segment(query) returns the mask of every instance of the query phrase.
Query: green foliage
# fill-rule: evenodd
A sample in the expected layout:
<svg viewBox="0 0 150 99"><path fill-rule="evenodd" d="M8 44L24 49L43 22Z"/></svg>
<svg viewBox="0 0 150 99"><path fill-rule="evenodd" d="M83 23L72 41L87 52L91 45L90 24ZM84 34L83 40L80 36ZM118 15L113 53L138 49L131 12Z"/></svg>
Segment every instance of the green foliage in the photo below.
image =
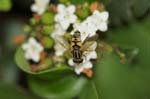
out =
<svg viewBox="0 0 150 99"><path fill-rule="evenodd" d="M86 84L82 90L80 94L79 99L86 99L84 98L89 99L100 99L100 96L99 96L94 82L92 81L90 81L87 83Z"/></svg>
<svg viewBox="0 0 150 99"><path fill-rule="evenodd" d="M31 71L31 68L27 60L25 59L23 51L20 47L18 49L15 56L15 60L18 66L24 71L30 74L28 81L29 81L29 86L32 91L36 94L44 98L61 99L71 99L75 97L82 99L150 99L150 86L149 88L150 79L148 75L150 75L149 68L150 63L149 58L150 60L150 53L149 55L150 45L149 47L150 39L149 40L150 32L149 28L150 24L150 19L146 19L140 22L135 22L135 18L144 16L147 12L149 8L149 1L145 0L142 2L138 0L130 0L132 1L124 0L103 0L108 9L110 13L110 23L114 26L119 25L125 22L134 22L127 26L120 26L117 28L113 28L108 32L106 40L110 43L115 43L119 45L125 51L127 59L127 63L123 64L120 61L120 57L114 51L111 46L107 46L107 52L98 52L99 56L94 66L94 74L93 78L87 78L82 76L78 76L72 75L73 71L68 67L61 64L57 64L55 68L50 68L47 70L36 72ZM45 24L52 24L54 16L49 13L45 13L42 17L42 22ZM47 48L51 48L52 45L50 41L46 38L44 42ZM53 30L50 26L44 28L44 32L47 34ZM77 4L85 2L84 0L71 0L72 3ZM66 0L61 0L61 2L66 2ZM93 0L89 0L90 3ZM34 25L34 20L33 23ZM53 67L55 66L50 66Z"/></svg>
<svg viewBox="0 0 150 99"><path fill-rule="evenodd" d="M73 76L70 77L66 76L64 78L60 79L60 78L49 81L47 77L50 76L50 74L45 75L45 79L47 78L47 80L42 81L43 77L42 75L41 79L35 78L31 78L29 81L30 86L33 92L41 96L46 98L51 97L57 98L59 99L60 97L65 99L71 97L78 96L82 99L86 98L87 99L101 99L99 98L106 99L137 99L150 98L149 93L147 93L150 88L148 85L150 83L150 79L146 76L149 75L149 64L150 64L149 60L150 56L148 53L149 49L150 51L150 46L148 46L149 42L150 42L149 37L149 28L148 30L150 20L148 19L146 20L140 24L141 23L136 23L132 24L129 26L111 30L112 33L109 33L108 38L109 41L115 43L119 44L121 47L125 48L127 47L138 48L139 52L139 55L137 52L134 54L129 54L131 55L135 55L133 58L131 63L122 64L118 55L111 51L110 50L108 54L104 52L98 55L101 57L101 60L97 60L97 62L94 66L94 76L92 79L88 79L88 83L79 86L82 88L77 88L78 90L69 91L72 89L65 89L67 88L71 88L69 84L76 86L75 84L80 78ZM134 60L138 59L138 61ZM43 85L42 87L40 86ZM68 93L67 95L65 94Z"/></svg>
<svg viewBox="0 0 150 99"><path fill-rule="evenodd" d="M29 81L29 85L31 89L34 93L39 95L40 96L44 98L55 99L69 99L73 97L74 97L79 94L81 90L84 86L86 82L86 80L82 77L77 77L73 75L69 75L68 77L67 75L63 77L56 80L57 79L51 80L42 80L35 77L36 78L30 78Z"/></svg>
<svg viewBox="0 0 150 99"><path fill-rule="evenodd" d="M146 75L149 75L149 66L150 62L149 60L150 56L149 52L150 48L149 43L150 43L148 26L150 25L150 20L148 19L141 23L142 24L136 23L131 25L127 27L123 27L118 29L110 30L113 34L109 36L110 41L118 44L123 47L131 46L137 48L139 48L139 53L135 58L130 64L122 64L118 61L120 60L118 56L117 55L113 53L109 54L105 53L101 53L101 60L98 61L97 65L95 65L93 82L96 89L97 90L95 94L97 94L99 98L98 99L102 98L103 99L139 99L150 98L149 93L150 87L148 86L150 82L150 78ZM87 94L89 92L88 88L87 90ZM85 90L84 95L86 92Z"/></svg>
<svg viewBox="0 0 150 99"><path fill-rule="evenodd" d="M70 1L68 0L58 0L61 2L59 3L66 4Z"/></svg>
<svg viewBox="0 0 150 99"><path fill-rule="evenodd" d="M10 98L17 99L28 99L26 98L31 99L40 99L38 97L34 97L24 92L18 88L16 88L16 86L3 83L4 82L0 82L0 98L3 99L12 99Z"/></svg>
<svg viewBox="0 0 150 99"><path fill-rule="evenodd" d="M139 17L143 17L147 12L148 14L148 12L150 8L150 0L145 0L141 2L141 0L103 0L101 1L105 4L106 8L110 13L110 21L111 25L117 25L117 26L125 22L127 23L133 20L135 20L135 18Z"/></svg>
<svg viewBox="0 0 150 99"><path fill-rule="evenodd" d="M0 0L0 11L9 11L10 10L12 5L11 4L11 0Z"/></svg>

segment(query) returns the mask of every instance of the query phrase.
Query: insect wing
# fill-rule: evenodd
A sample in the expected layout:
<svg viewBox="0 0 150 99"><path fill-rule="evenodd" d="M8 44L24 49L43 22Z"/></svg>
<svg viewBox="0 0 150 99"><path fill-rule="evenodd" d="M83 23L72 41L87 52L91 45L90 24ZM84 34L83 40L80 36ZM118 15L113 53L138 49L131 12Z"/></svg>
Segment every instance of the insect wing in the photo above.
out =
<svg viewBox="0 0 150 99"><path fill-rule="evenodd" d="M90 36L89 34L85 40L84 40L83 44L84 44L89 41L96 41L98 38L98 34L95 35L91 37Z"/></svg>
<svg viewBox="0 0 150 99"><path fill-rule="evenodd" d="M56 38L55 37L56 41L55 40L56 44L60 44L58 45L66 50L69 50L69 43L62 38Z"/></svg>
<svg viewBox="0 0 150 99"><path fill-rule="evenodd" d="M84 51L94 51L95 50L97 46L97 42L95 41L87 41L89 42L84 42L86 43L82 46L81 50Z"/></svg>

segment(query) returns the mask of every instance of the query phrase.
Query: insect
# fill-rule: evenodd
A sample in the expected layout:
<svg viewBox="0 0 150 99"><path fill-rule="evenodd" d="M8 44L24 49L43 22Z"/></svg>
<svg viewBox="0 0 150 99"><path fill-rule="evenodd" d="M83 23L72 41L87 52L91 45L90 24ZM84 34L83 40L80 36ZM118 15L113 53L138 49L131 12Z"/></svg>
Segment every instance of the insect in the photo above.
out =
<svg viewBox="0 0 150 99"><path fill-rule="evenodd" d="M96 51L95 50L97 45L96 41L94 41L92 40L97 38L94 38L98 36L97 35L94 37L89 37L91 38L87 37L82 43L81 38L81 36L80 31L77 30L72 36L71 39L70 44L66 41L65 43L59 42L60 45L65 49L66 49L66 51L71 53L73 60L73 62L79 64L83 62L84 58L86 58L86 54L85 56L86 52ZM58 39L57 41L59 41Z"/></svg>
<svg viewBox="0 0 150 99"><path fill-rule="evenodd" d="M81 40L81 36L79 31L75 31L74 35L72 36L71 43L71 51L73 58L73 62L78 63L82 63L83 61L83 56L82 58L83 51L81 51L82 44Z"/></svg>
<svg viewBox="0 0 150 99"><path fill-rule="evenodd" d="M77 65L83 63L84 59L86 60L87 56L86 58L88 52L90 52L95 51L95 50L97 46L97 44L95 40L94 41L92 40L97 38L94 38L98 36L97 35L93 37L89 37L91 38L87 37L82 43L81 39L81 35L80 31L75 31L71 38L70 44L66 42L65 43L59 42L60 46L61 44L63 48L66 49L67 52L70 52L71 56L72 54L73 62L77 64ZM83 72L85 74L89 77L92 77L93 73L91 69L84 69Z"/></svg>

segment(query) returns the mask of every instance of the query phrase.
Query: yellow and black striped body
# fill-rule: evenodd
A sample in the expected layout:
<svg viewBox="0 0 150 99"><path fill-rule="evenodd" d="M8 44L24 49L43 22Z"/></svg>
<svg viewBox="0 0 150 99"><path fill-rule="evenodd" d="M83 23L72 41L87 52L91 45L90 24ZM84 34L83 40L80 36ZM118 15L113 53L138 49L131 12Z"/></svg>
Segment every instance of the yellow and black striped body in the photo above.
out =
<svg viewBox="0 0 150 99"><path fill-rule="evenodd" d="M73 36L71 40L71 50L73 58L73 61L76 63L82 63L83 61L81 48L82 44L81 40L80 33L79 31L76 31Z"/></svg>

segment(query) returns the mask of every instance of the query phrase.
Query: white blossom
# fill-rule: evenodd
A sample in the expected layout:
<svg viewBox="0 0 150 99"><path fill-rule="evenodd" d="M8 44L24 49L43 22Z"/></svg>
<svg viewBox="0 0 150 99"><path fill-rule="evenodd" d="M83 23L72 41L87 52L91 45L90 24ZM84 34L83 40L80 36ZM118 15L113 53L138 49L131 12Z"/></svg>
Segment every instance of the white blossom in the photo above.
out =
<svg viewBox="0 0 150 99"><path fill-rule="evenodd" d="M107 28L108 15L109 16L108 12L104 11L105 12L100 12L96 10L95 12L94 10L94 13L82 22L80 23L78 22L74 23L73 28L75 29L71 32L72 36L76 30L80 31L81 33L81 37L82 43L87 37L91 37L95 35L96 35L96 31L98 30L103 31L103 32L107 30L108 26Z"/></svg>
<svg viewBox="0 0 150 99"><path fill-rule="evenodd" d="M96 28L101 31L103 32L107 31L108 27L108 25L107 27L109 14L107 11L100 12L97 10L96 9L93 13L93 15L87 18L87 20L91 20L94 25L95 23Z"/></svg>
<svg viewBox="0 0 150 99"><path fill-rule="evenodd" d="M68 62L70 66L73 66L76 73L77 74L79 75L82 71L83 72L84 69L90 69L94 66L93 65L90 61L85 61L79 64L73 62L73 59L70 59Z"/></svg>
<svg viewBox="0 0 150 99"><path fill-rule="evenodd" d="M81 41L83 42L87 37L91 37L95 35L96 35L97 28L96 28L95 24L93 24L91 20L86 20L81 23L77 23L77 21L73 26L74 30L70 33L73 35L75 31L78 31L76 30L80 31L81 35Z"/></svg>
<svg viewBox="0 0 150 99"><path fill-rule="evenodd" d="M44 50L43 46L39 43L33 38L31 38L33 37L29 38L28 42L22 45L22 47L25 52L25 57L26 59L30 59L34 61L35 62L39 62L40 58L40 53Z"/></svg>
<svg viewBox="0 0 150 99"><path fill-rule="evenodd" d="M32 11L38 14L38 15L42 15L45 11L47 6L50 1L51 0L35 0L35 2L32 6L31 4L31 11Z"/></svg>
<svg viewBox="0 0 150 99"><path fill-rule="evenodd" d="M61 26L60 24L55 24L54 30L51 34L51 36L54 40L57 36L63 36L66 32Z"/></svg>
<svg viewBox="0 0 150 99"><path fill-rule="evenodd" d="M54 50L55 48L55 55L58 56L62 56L67 49L65 48L66 44L65 46L66 42L64 38L63 37L63 36L66 32L61 26L60 24L55 24L55 26L54 30L51 34L51 36L55 41ZM69 45L68 44L68 46L69 46Z"/></svg>
<svg viewBox="0 0 150 99"><path fill-rule="evenodd" d="M68 50L69 45L68 44L62 36L59 36L55 37L55 46L54 44L55 54L57 56L62 56L66 50Z"/></svg>
<svg viewBox="0 0 150 99"><path fill-rule="evenodd" d="M75 13L75 6L73 5L69 5L67 8L65 5L61 4L60 3L57 7L58 13L55 17L55 21L61 25L64 30L67 30L70 25L71 24L75 22L76 22L77 16L73 13Z"/></svg>

